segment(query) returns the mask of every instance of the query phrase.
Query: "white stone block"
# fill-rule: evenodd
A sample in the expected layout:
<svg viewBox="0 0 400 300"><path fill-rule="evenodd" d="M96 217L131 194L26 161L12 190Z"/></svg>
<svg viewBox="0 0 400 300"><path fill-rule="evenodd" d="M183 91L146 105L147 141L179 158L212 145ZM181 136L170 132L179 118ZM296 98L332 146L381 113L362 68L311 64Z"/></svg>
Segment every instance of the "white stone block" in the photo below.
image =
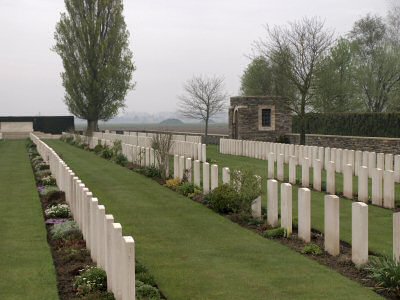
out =
<svg viewBox="0 0 400 300"><path fill-rule="evenodd" d="M384 153L377 153L377 163L376 168L384 170L385 168L385 157Z"/></svg>
<svg viewBox="0 0 400 300"><path fill-rule="evenodd" d="M357 266L365 265L368 261L368 205L364 203L360 202L353 202L352 205L352 262Z"/></svg>
<svg viewBox="0 0 400 300"><path fill-rule="evenodd" d="M201 182L200 177L200 162L199 160L195 160L194 163L194 173L193 171L194 179L194 184L199 187L200 187Z"/></svg>
<svg viewBox="0 0 400 300"><path fill-rule="evenodd" d="M314 161L313 174L313 189L317 191L322 191L322 160L318 159L315 159Z"/></svg>
<svg viewBox="0 0 400 300"><path fill-rule="evenodd" d="M135 299L135 242L131 236L123 236L122 239L122 257L123 261L122 265L123 271L121 278L122 278L122 300L126 300Z"/></svg>
<svg viewBox="0 0 400 300"><path fill-rule="evenodd" d="M277 163L277 179L280 181L284 181L284 156L283 154L279 154L278 156Z"/></svg>
<svg viewBox="0 0 400 300"><path fill-rule="evenodd" d="M291 183L293 185L297 184L296 183L296 157L294 156L290 156L289 161L289 183Z"/></svg>
<svg viewBox="0 0 400 300"><path fill-rule="evenodd" d="M336 149L336 158L335 163L336 171L337 173L341 173L342 172L342 168L343 150L341 149Z"/></svg>
<svg viewBox="0 0 400 300"><path fill-rule="evenodd" d="M204 162L203 165L203 192L204 194L208 194L210 190L210 170L209 163Z"/></svg>
<svg viewBox="0 0 400 300"><path fill-rule="evenodd" d="M372 204L379 206L383 205L382 200L383 202L383 171L384 170L375 168L374 170L373 168L372 179L372 197L371 195Z"/></svg>
<svg viewBox="0 0 400 300"><path fill-rule="evenodd" d="M400 155L396 155L394 158L394 179L396 183L400 183Z"/></svg>
<svg viewBox="0 0 400 300"><path fill-rule="evenodd" d="M278 181L277 181L273 179L269 179L267 182L267 213L267 221L269 225L273 227L277 227L278 225Z"/></svg>
<svg viewBox="0 0 400 300"><path fill-rule="evenodd" d="M356 151L355 154L355 161L354 172L355 176L358 176L359 170L359 169L362 165L362 151Z"/></svg>
<svg viewBox="0 0 400 300"><path fill-rule="evenodd" d="M353 169L352 165L348 164L344 167L343 172L343 196L349 199L353 199Z"/></svg>
<svg viewBox="0 0 400 300"><path fill-rule="evenodd" d="M332 160L330 159L331 149L328 147L325 148L324 163L324 169L327 170L328 168L329 162Z"/></svg>
<svg viewBox="0 0 400 300"><path fill-rule="evenodd" d="M104 219L105 243L104 247L105 253L105 270L107 274L107 289L108 291L112 291L112 279L111 281L112 275L112 234L113 236L112 224L114 223L114 219L112 215L106 214Z"/></svg>
<svg viewBox="0 0 400 300"><path fill-rule="evenodd" d="M393 213L393 258L398 262L400 262L400 212L396 212L398 213Z"/></svg>
<svg viewBox="0 0 400 300"><path fill-rule="evenodd" d="M310 163L310 159L308 158L304 158L302 168L302 187L309 187L309 175Z"/></svg>
<svg viewBox="0 0 400 300"><path fill-rule="evenodd" d="M395 191L394 176L394 172L389 170L385 170L384 173L384 195L383 204L385 208L394 208L395 206Z"/></svg>
<svg viewBox="0 0 400 300"><path fill-rule="evenodd" d="M393 171L393 154L385 154L385 170L389 170Z"/></svg>
<svg viewBox="0 0 400 300"><path fill-rule="evenodd" d="M282 183L281 186L281 227L285 229L286 231L287 236L290 236L292 232L292 186L288 183Z"/></svg>
<svg viewBox="0 0 400 300"><path fill-rule="evenodd" d="M251 210L252 216L253 218L261 220L262 218L261 200L261 196L259 196L252 202L251 206Z"/></svg>
<svg viewBox="0 0 400 300"><path fill-rule="evenodd" d="M268 156L268 178L270 179L274 179L275 177L275 154L272 152L270 152Z"/></svg>
<svg viewBox="0 0 400 300"><path fill-rule="evenodd" d="M211 167L211 191L218 187L218 165L214 164Z"/></svg>
<svg viewBox="0 0 400 300"><path fill-rule="evenodd" d="M205 162L206 162L207 158L206 153L206 144L202 144L202 161Z"/></svg>
<svg viewBox="0 0 400 300"><path fill-rule="evenodd" d="M311 191L307 188L300 188L298 191L298 234L299 238L306 242L310 242L311 238Z"/></svg>
<svg viewBox="0 0 400 300"><path fill-rule="evenodd" d="M187 181L191 183L192 181L192 159L190 158L186 158L186 162L185 167L187 177Z"/></svg>
<svg viewBox="0 0 400 300"><path fill-rule="evenodd" d="M112 290L116 299L122 299L122 280L120 271L121 266L122 242L122 228L120 223L112 223L112 228L111 245L112 243L111 251L112 259L111 272Z"/></svg>
<svg viewBox="0 0 400 300"><path fill-rule="evenodd" d="M222 171L222 178L223 184L230 184L230 169L228 167L224 167Z"/></svg>
<svg viewBox="0 0 400 300"><path fill-rule="evenodd" d="M358 179L358 201L361 202L367 203L368 201L368 168L365 166L361 166L359 170Z"/></svg>
<svg viewBox="0 0 400 300"><path fill-rule="evenodd" d="M335 167L335 162L331 161L329 162L328 163L328 167L326 173L327 178L326 183L326 190L328 194L332 194L333 196L336 192L335 177L336 176L335 173L336 168Z"/></svg>
<svg viewBox="0 0 400 300"><path fill-rule="evenodd" d="M325 238L324 243L325 247L325 251L334 256L340 255L340 222L339 224L340 216L340 201L338 196L334 195L326 195L324 199L325 204L324 209L325 216L324 221L324 230Z"/></svg>
<svg viewBox="0 0 400 300"><path fill-rule="evenodd" d="M182 180L183 180L185 173L185 158L184 156L180 156L179 159L179 179Z"/></svg>
<svg viewBox="0 0 400 300"><path fill-rule="evenodd" d="M371 179L373 172L373 171L376 167L376 153L374 152L369 152L368 157L368 169L369 174L368 174Z"/></svg>

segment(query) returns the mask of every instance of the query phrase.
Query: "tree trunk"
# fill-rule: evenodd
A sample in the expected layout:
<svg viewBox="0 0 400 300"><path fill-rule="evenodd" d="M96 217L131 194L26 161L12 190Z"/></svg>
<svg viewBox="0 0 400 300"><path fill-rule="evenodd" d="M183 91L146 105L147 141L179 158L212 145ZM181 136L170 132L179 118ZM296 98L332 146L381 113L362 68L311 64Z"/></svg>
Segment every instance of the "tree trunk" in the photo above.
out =
<svg viewBox="0 0 400 300"><path fill-rule="evenodd" d="M306 140L305 131L305 112L306 94L302 95L301 104L300 121L300 145L305 145Z"/></svg>
<svg viewBox="0 0 400 300"><path fill-rule="evenodd" d="M208 142L208 125L209 119L208 117L205 121L205 134L204 143L207 144Z"/></svg>
<svg viewBox="0 0 400 300"><path fill-rule="evenodd" d="M87 136L92 136L93 134L93 132L98 131L98 120L87 120L87 130L86 132Z"/></svg>

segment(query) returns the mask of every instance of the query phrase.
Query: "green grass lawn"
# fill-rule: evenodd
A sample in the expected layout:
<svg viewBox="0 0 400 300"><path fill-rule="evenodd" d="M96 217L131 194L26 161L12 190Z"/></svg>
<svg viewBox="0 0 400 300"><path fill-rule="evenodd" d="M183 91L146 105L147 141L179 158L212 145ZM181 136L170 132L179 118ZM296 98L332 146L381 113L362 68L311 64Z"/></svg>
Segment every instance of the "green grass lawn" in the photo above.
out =
<svg viewBox="0 0 400 300"><path fill-rule="evenodd" d="M392 255L392 211L387 209L369 205L369 250L382 254ZM207 149L207 158L215 160L219 167L220 175L223 167L229 167L231 170L236 169L248 169L252 170L257 174L263 177L263 195L262 200L265 207L267 206L267 161L245 157L220 154L216 146L209 145ZM340 232L341 240L351 243L351 207L352 201L347 199L341 198L340 207ZM325 193L312 191L312 227L323 232L324 224L324 204L323 200ZM297 199L297 193L299 186L293 186L293 217L297 219L297 210L298 206ZM342 180L341 175L337 174L337 184ZM288 178L288 167L285 165L285 170L286 178ZM299 173L297 179L301 178L301 169L297 168Z"/></svg>
<svg viewBox="0 0 400 300"><path fill-rule="evenodd" d="M106 207L107 213L112 213L117 221L122 224L124 235L131 235L135 238L138 259L148 266L164 294L170 299L316 299L370 299L379 297L371 291L308 258L303 256L276 242L264 238L235 224L205 207L162 186L150 179L98 157L93 154L59 141L46 141L67 163Z"/></svg>
<svg viewBox="0 0 400 300"><path fill-rule="evenodd" d="M35 299L42 300L47 299L51 300L58 299L58 295L55 271L49 247L47 243L45 226L40 203L35 184L33 174L25 147L24 141L0 141L0 217L1 221L0 232L0 299Z"/></svg>

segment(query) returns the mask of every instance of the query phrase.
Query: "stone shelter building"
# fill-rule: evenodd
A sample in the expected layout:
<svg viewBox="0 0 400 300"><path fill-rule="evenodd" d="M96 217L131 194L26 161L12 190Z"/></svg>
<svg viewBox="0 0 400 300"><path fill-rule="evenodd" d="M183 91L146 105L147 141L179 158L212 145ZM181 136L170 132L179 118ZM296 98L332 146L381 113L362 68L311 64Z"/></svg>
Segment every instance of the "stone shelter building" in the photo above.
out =
<svg viewBox="0 0 400 300"><path fill-rule="evenodd" d="M255 140L275 142L279 138L284 136L292 131L292 114L291 112L285 103L285 98L276 96L241 96L237 97L231 97L230 101L229 116L229 137L233 139Z"/></svg>

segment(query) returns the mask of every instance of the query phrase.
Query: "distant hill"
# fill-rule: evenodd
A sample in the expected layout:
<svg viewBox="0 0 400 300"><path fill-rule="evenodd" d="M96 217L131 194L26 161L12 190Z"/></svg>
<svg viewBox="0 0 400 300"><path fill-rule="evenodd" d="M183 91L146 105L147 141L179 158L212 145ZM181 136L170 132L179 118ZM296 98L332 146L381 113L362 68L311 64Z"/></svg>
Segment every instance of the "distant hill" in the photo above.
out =
<svg viewBox="0 0 400 300"><path fill-rule="evenodd" d="M174 119L170 118L171 119L167 119L160 122L159 124L164 125L181 125L185 123L183 122L182 121L178 119Z"/></svg>

